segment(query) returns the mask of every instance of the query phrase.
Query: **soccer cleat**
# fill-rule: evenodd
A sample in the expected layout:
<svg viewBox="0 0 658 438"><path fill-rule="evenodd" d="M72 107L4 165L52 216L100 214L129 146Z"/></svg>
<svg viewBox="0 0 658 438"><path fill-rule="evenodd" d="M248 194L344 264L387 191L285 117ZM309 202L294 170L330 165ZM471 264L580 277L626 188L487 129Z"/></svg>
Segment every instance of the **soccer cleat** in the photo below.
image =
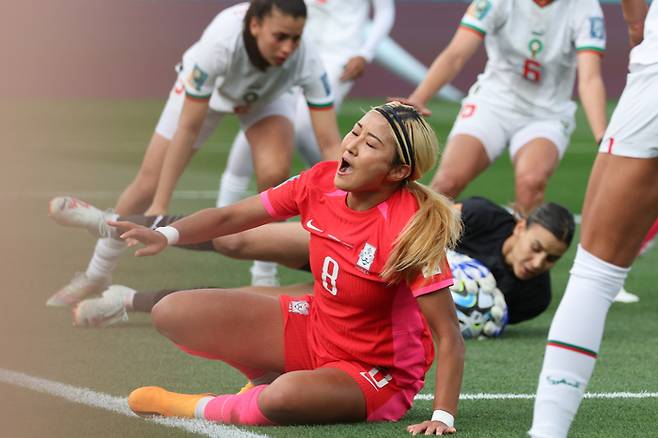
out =
<svg viewBox="0 0 658 438"><path fill-rule="evenodd" d="M79 272L74 275L70 283L63 287L47 300L46 306L55 307L63 307L72 306L84 299L90 296L99 294L111 284L111 277L92 279L88 278L85 273Z"/></svg>
<svg viewBox="0 0 658 438"><path fill-rule="evenodd" d="M49 204L49 216L57 223L62 226L71 227L84 228L97 238L116 237L115 229L107 224L107 220L112 218L112 211L103 211L74 197L66 196L64 197L56 197L51 200Z"/></svg>
<svg viewBox="0 0 658 438"><path fill-rule="evenodd" d="M636 295L627 291L626 291L624 287L622 287L614 299L615 302L628 303L632 303L639 302L640 298Z"/></svg>
<svg viewBox="0 0 658 438"><path fill-rule="evenodd" d="M131 301L136 291L133 289L119 285L112 285L103 293L102 297L83 300L74 307L72 312L74 325L84 327L97 327L102 328L110 326L116 323L128 321L128 315L126 311L126 302Z"/></svg>
<svg viewBox="0 0 658 438"><path fill-rule="evenodd" d="M184 394L167 391L164 388L153 386L139 388L131 392L128 398L128 404L131 410L137 415L146 417L151 416L179 417L186 418L195 418L195 410L198 402L206 397L214 397L214 394Z"/></svg>
<svg viewBox="0 0 658 438"><path fill-rule="evenodd" d="M251 381L247 381L247 382L236 394L238 395L248 391L255 387L254 383Z"/></svg>

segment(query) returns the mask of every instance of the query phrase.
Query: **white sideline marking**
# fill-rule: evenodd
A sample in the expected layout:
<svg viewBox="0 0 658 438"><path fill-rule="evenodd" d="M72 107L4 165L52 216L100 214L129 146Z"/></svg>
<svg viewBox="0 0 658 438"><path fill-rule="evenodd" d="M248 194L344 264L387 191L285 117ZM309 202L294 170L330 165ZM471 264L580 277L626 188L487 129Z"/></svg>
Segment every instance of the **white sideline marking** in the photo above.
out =
<svg viewBox="0 0 658 438"><path fill-rule="evenodd" d="M640 392L625 392L595 393L585 393L584 398L589 399L635 399L658 398L658 392L649 392L644 391ZM530 400L535 398L535 394L494 393L475 393L473 394L460 394L460 400L501 400L526 399ZM428 401L434 398L433 394L417 394L414 399L416 400Z"/></svg>
<svg viewBox="0 0 658 438"><path fill-rule="evenodd" d="M48 394L62 398L72 402L103 409L116 413L135 418L139 418L129 409L126 398L113 396L88 389L73 386L41 378L35 377L22 373L0 368L0 381L9 384ZM217 424L198 419L163 418L143 419L161 425L178 428L190 432L210 437L247 438L266 438L266 435L260 435L240 430L237 427Z"/></svg>

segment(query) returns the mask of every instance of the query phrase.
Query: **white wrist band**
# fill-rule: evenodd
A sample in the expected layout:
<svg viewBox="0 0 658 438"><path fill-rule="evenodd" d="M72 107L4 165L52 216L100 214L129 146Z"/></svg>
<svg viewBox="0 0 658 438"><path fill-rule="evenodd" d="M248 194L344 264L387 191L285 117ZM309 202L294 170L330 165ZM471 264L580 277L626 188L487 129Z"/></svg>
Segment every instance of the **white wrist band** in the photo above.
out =
<svg viewBox="0 0 658 438"><path fill-rule="evenodd" d="M434 421L439 421L443 423L449 427L454 427L454 416L451 414L443 410L434 410L431 420Z"/></svg>
<svg viewBox="0 0 658 438"><path fill-rule="evenodd" d="M174 245L178 242L179 238L179 231L175 227L169 226L159 227L154 230L154 231L158 232L165 236L167 241L168 245Z"/></svg>

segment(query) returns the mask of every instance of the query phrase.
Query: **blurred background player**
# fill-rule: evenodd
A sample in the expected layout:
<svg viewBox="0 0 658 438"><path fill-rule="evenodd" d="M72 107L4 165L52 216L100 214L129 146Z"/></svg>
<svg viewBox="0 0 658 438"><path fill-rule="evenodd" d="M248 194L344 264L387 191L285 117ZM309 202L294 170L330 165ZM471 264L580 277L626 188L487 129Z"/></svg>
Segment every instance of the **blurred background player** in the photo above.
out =
<svg viewBox="0 0 658 438"><path fill-rule="evenodd" d="M453 283L444 255L458 240L462 224L448 199L415 182L435 164L439 144L431 128L413 107L392 103L373 108L360 119L343 139L341 161L324 162L272 189L227 207L204 210L155 231L129 222L111 223L126 232L122 235L131 245L139 241L145 244L135 255L155 255L169 244L203 242L217 236L239 232L267 223L299 215L310 236L309 251L314 283L312 296L276 298L243 291L215 290L179 292L166 297L153 308L153 319L157 329L189 353L226 361L254 381L273 372L283 373L271 383L259 385L240 394L219 396L175 394L154 386L133 390L127 401L134 412L206 419L226 423L250 425L315 424L364 421L397 421L406 413L424 382L424 377L436 355L440 362L435 378L432 418L407 427L409 433L452 434L462 378L464 349L448 287Z"/></svg>
<svg viewBox="0 0 658 438"><path fill-rule="evenodd" d="M333 97L327 75L320 58L301 37L306 17L306 6L302 0L252 0L226 9L217 15L197 42L185 52L176 82L170 94L136 177L119 198L114 211L120 215L143 213L159 215L166 213L176 183L193 154L205 141L224 115L234 113L254 148L253 153L259 190L278 184L289 175L293 144L294 99L288 91L300 86L310 109L310 118L321 150L325 158L336 159L340 141L335 114L332 108ZM100 239L85 273L77 273L71 281L48 300L49 306L69 306L90 295L102 292L111 282L111 274L125 244L111 239Z"/></svg>
<svg viewBox="0 0 658 438"><path fill-rule="evenodd" d="M548 308L552 297L549 271L567 250L574 235L575 227L573 216L569 210L555 203L544 203L533 210L527 218L519 220L505 209L484 198L468 198L455 206L460 210L463 223L463 232L455 250L481 262L492 274L507 303L509 323L516 324L536 317ZM266 225L240 233L185 247L189 249L216 251L229 257L248 260L256 258L277 262L294 269L309 270L308 242L310 235L298 222ZM136 293L135 289L114 285L104 292L102 297L83 300L75 307L74 320L75 325L105 326L127 319L126 311L150 312L154 304L174 290ZM61 225L85 228L95 236L111 236L118 238L117 231L106 223L108 214L74 198L54 198L53 219ZM183 216L151 217L132 215L119 218L149 227L169 225ZM288 294L307 291L306 285L286 290Z"/></svg>
<svg viewBox="0 0 658 438"><path fill-rule="evenodd" d="M600 58L605 49L605 26L600 4L595 0L509 0L473 0L452 40L434 61L427 76L406 101L416 106L426 115L430 113L425 104L441 87L453 79L484 41L488 60L485 70L471 88L449 136L447 147L431 184L434 189L451 197L456 198L471 180L487 168L508 146L515 173L516 208L523 216L542 201L547 181L563 156L575 125L574 116L576 105L570 98L578 69L578 91L593 134L598 145L606 126L605 100L606 96L601 74Z"/></svg>
<svg viewBox="0 0 658 438"><path fill-rule="evenodd" d="M389 33L393 25L395 14L394 0L307 0L308 17L304 32L304 38L314 46L321 58L328 75L328 80L334 95L334 107L338 113L344 99L354 84L354 80L361 76L367 64L372 61L377 46ZM220 207L236 202L246 195L249 183L254 170L250 145L244 131L240 131L232 146L225 171L222 176L216 205ZM322 155L313 131L308 106L303 96L296 94L296 109L293 123L295 132L295 145L308 165L311 166L322 160ZM256 261L251 269L253 285L273 286L278 284L276 263ZM373 15L371 24L366 31L371 6Z"/></svg>
<svg viewBox="0 0 658 438"><path fill-rule="evenodd" d="M551 324L534 407L534 416L530 436L537 438L557 438L566 437L594 368L603 334L608 310L618 290L623 284L645 236L658 215L658 90L658 5L654 1L649 8L644 0L622 0L622 7L632 47L626 86L611 119L592 169L584 202L581 240L563 298Z"/></svg>

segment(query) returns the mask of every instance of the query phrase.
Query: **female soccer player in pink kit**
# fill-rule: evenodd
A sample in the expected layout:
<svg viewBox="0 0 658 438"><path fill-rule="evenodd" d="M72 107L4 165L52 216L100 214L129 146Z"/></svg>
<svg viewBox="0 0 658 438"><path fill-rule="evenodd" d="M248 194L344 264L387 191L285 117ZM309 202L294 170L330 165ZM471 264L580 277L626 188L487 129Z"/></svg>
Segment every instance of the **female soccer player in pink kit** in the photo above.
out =
<svg viewBox="0 0 658 438"><path fill-rule="evenodd" d="M129 405L135 413L201 418L226 423L252 425L272 425L399 420L410 407L434 358L434 339L440 363L435 380L434 412L430 420L407 427L410 433L452 433L462 378L464 349L448 287L453 283L444 250L455 245L461 230L458 214L446 199L414 181L433 167L438 151L436 135L414 108L396 102L376 107L361 118L343 140L341 161L324 162L276 187L228 207L204 210L154 231L128 222L111 223L125 230L123 237L130 245L145 244L135 255L154 255L170 244L199 242L298 215L310 235L310 263L314 278L313 295L276 297L221 289L177 292L161 300L151 311L157 329L188 353L226 361L258 385L238 395L189 395L172 393L158 387L137 388L129 397Z"/></svg>

